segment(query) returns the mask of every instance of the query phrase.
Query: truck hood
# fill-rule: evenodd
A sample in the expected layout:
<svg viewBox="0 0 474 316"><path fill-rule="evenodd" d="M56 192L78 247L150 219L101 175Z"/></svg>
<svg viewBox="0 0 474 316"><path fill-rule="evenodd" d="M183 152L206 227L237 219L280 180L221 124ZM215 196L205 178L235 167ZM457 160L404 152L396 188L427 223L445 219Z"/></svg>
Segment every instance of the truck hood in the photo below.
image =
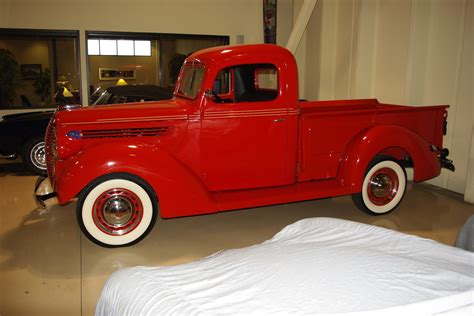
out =
<svg viewBox="0 0 474 316"><path fill-rule="evenodd" d="M56 117L59 124L94 124L130 122L175 119L186 119L189 107L189 103L174 99L170 100L138 103L131 103L112 105L107 105L92 107L87 107L70 110L66 110L57 112Z"/></svg>

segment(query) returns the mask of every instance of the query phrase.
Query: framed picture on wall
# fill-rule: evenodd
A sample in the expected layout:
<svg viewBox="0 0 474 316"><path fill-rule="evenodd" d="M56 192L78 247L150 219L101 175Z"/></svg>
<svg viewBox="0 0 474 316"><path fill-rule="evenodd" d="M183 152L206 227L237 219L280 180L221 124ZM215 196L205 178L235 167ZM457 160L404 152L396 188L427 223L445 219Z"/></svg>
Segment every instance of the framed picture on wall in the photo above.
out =
<svg viewBox="0 0 474 316"><path fill-rule="evenodd" d="M42 73L42 65L40 64L23 64L21 65L20 66L21 78L24 80L34 80L38 78Z"/></svg>
<svg viewBox="0 0 474 316"><path fill-rule="evenodd" d="M135 69L130 69L110 68L99 68L99 80L108 80L129 79L136 79L136 74Z"/></svg>

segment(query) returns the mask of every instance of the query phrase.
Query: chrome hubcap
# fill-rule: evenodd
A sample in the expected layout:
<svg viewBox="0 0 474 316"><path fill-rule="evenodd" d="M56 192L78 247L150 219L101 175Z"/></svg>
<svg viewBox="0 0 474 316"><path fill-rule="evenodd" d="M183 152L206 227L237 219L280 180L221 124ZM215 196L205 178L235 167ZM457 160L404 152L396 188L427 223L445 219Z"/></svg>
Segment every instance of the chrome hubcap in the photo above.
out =
<svg viewBox="0 0 474 316"><path fill-rule="evenodd" d="M110 235L124 235L134 230L139 224L143 216L143 207L141 201L135 193L126 189L111 189L101 194L96 200L94 204L93 215L94 222L99 229L103 232Z"/></svg>
<svg viewBox="0 0 474 316"><path fill-rule="evenodd" d="M383 168L375 172L372 176L369 182L368 191L368 195L371 201L375 204L380 206L388 204L397 194L399 186L398 176L397 176L396 172L391 169L387 168Z"/></svg>
<svg viewBox="0 0 474 316"><path fill-rule="evenodd" d="M103 215L106 221L116 227L123 227L131 218L133 214L133 208L129 201L124 199L119 196L114 196L106 202L103 211Z"/></svg>
<svg viewBox="0 0 474 316"><path fill-rule="evenodd" d="M30 160L35 167L42 170L46 170L46 159L45 142L43 141L38 143L34 146L30 152Z"/></svg>

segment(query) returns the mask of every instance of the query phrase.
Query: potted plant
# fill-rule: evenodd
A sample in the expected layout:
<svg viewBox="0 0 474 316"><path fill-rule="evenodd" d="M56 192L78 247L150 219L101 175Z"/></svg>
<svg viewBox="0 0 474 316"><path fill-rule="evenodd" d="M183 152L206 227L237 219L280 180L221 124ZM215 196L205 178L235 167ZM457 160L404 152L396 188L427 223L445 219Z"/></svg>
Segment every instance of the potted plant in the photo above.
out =
<svg viewBox="0 0 474 316"><path fill-rule="evenodd" d="M0 106L11 106L16 95L17 89L21 87L22 83L20 68L18 63L13 53L6 49L0 48Z"/></svg>
<svg viewBox="0 0 474 316"><path fill-rule="evenodd" d="M35 91L35 92L40 98L40 105L45 105L49 103L51 94L51 83L50 72L48 68L45 68L44 72L41 73L35 80L33 84Z"/></svg>

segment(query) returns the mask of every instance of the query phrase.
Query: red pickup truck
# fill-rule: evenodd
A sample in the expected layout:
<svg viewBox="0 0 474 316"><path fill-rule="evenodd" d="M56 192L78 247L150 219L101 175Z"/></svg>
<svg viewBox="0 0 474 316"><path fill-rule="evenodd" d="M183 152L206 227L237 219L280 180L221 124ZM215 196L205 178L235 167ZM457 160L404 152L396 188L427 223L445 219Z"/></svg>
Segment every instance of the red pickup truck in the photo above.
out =
<svg viewBox="0 0 474 316"><path fill-rule="evenodd" d="M261 44L211 48L197 52L187 58L182 68L172 99L165 101L58 110L50 122L46 136L48 178L37 182L37 196L40 201L57 193L58 203L63 204L77 197L77 217L83 233L95 243L108 247L126 246L138 242L150 232L158 215L169 218L351 194L357 207L373 215L384 214L393 210L403 198L407 180L405 168L414 168L414 181L419 182L438 176L442 166L454 170L451 160L447 159L448 151L442 147L443 134L446 130L447 106L412 107L383 104L374 99L338 101L306 101L298 99L298 77L295 59L289 51L278 46Z"/></svg>

